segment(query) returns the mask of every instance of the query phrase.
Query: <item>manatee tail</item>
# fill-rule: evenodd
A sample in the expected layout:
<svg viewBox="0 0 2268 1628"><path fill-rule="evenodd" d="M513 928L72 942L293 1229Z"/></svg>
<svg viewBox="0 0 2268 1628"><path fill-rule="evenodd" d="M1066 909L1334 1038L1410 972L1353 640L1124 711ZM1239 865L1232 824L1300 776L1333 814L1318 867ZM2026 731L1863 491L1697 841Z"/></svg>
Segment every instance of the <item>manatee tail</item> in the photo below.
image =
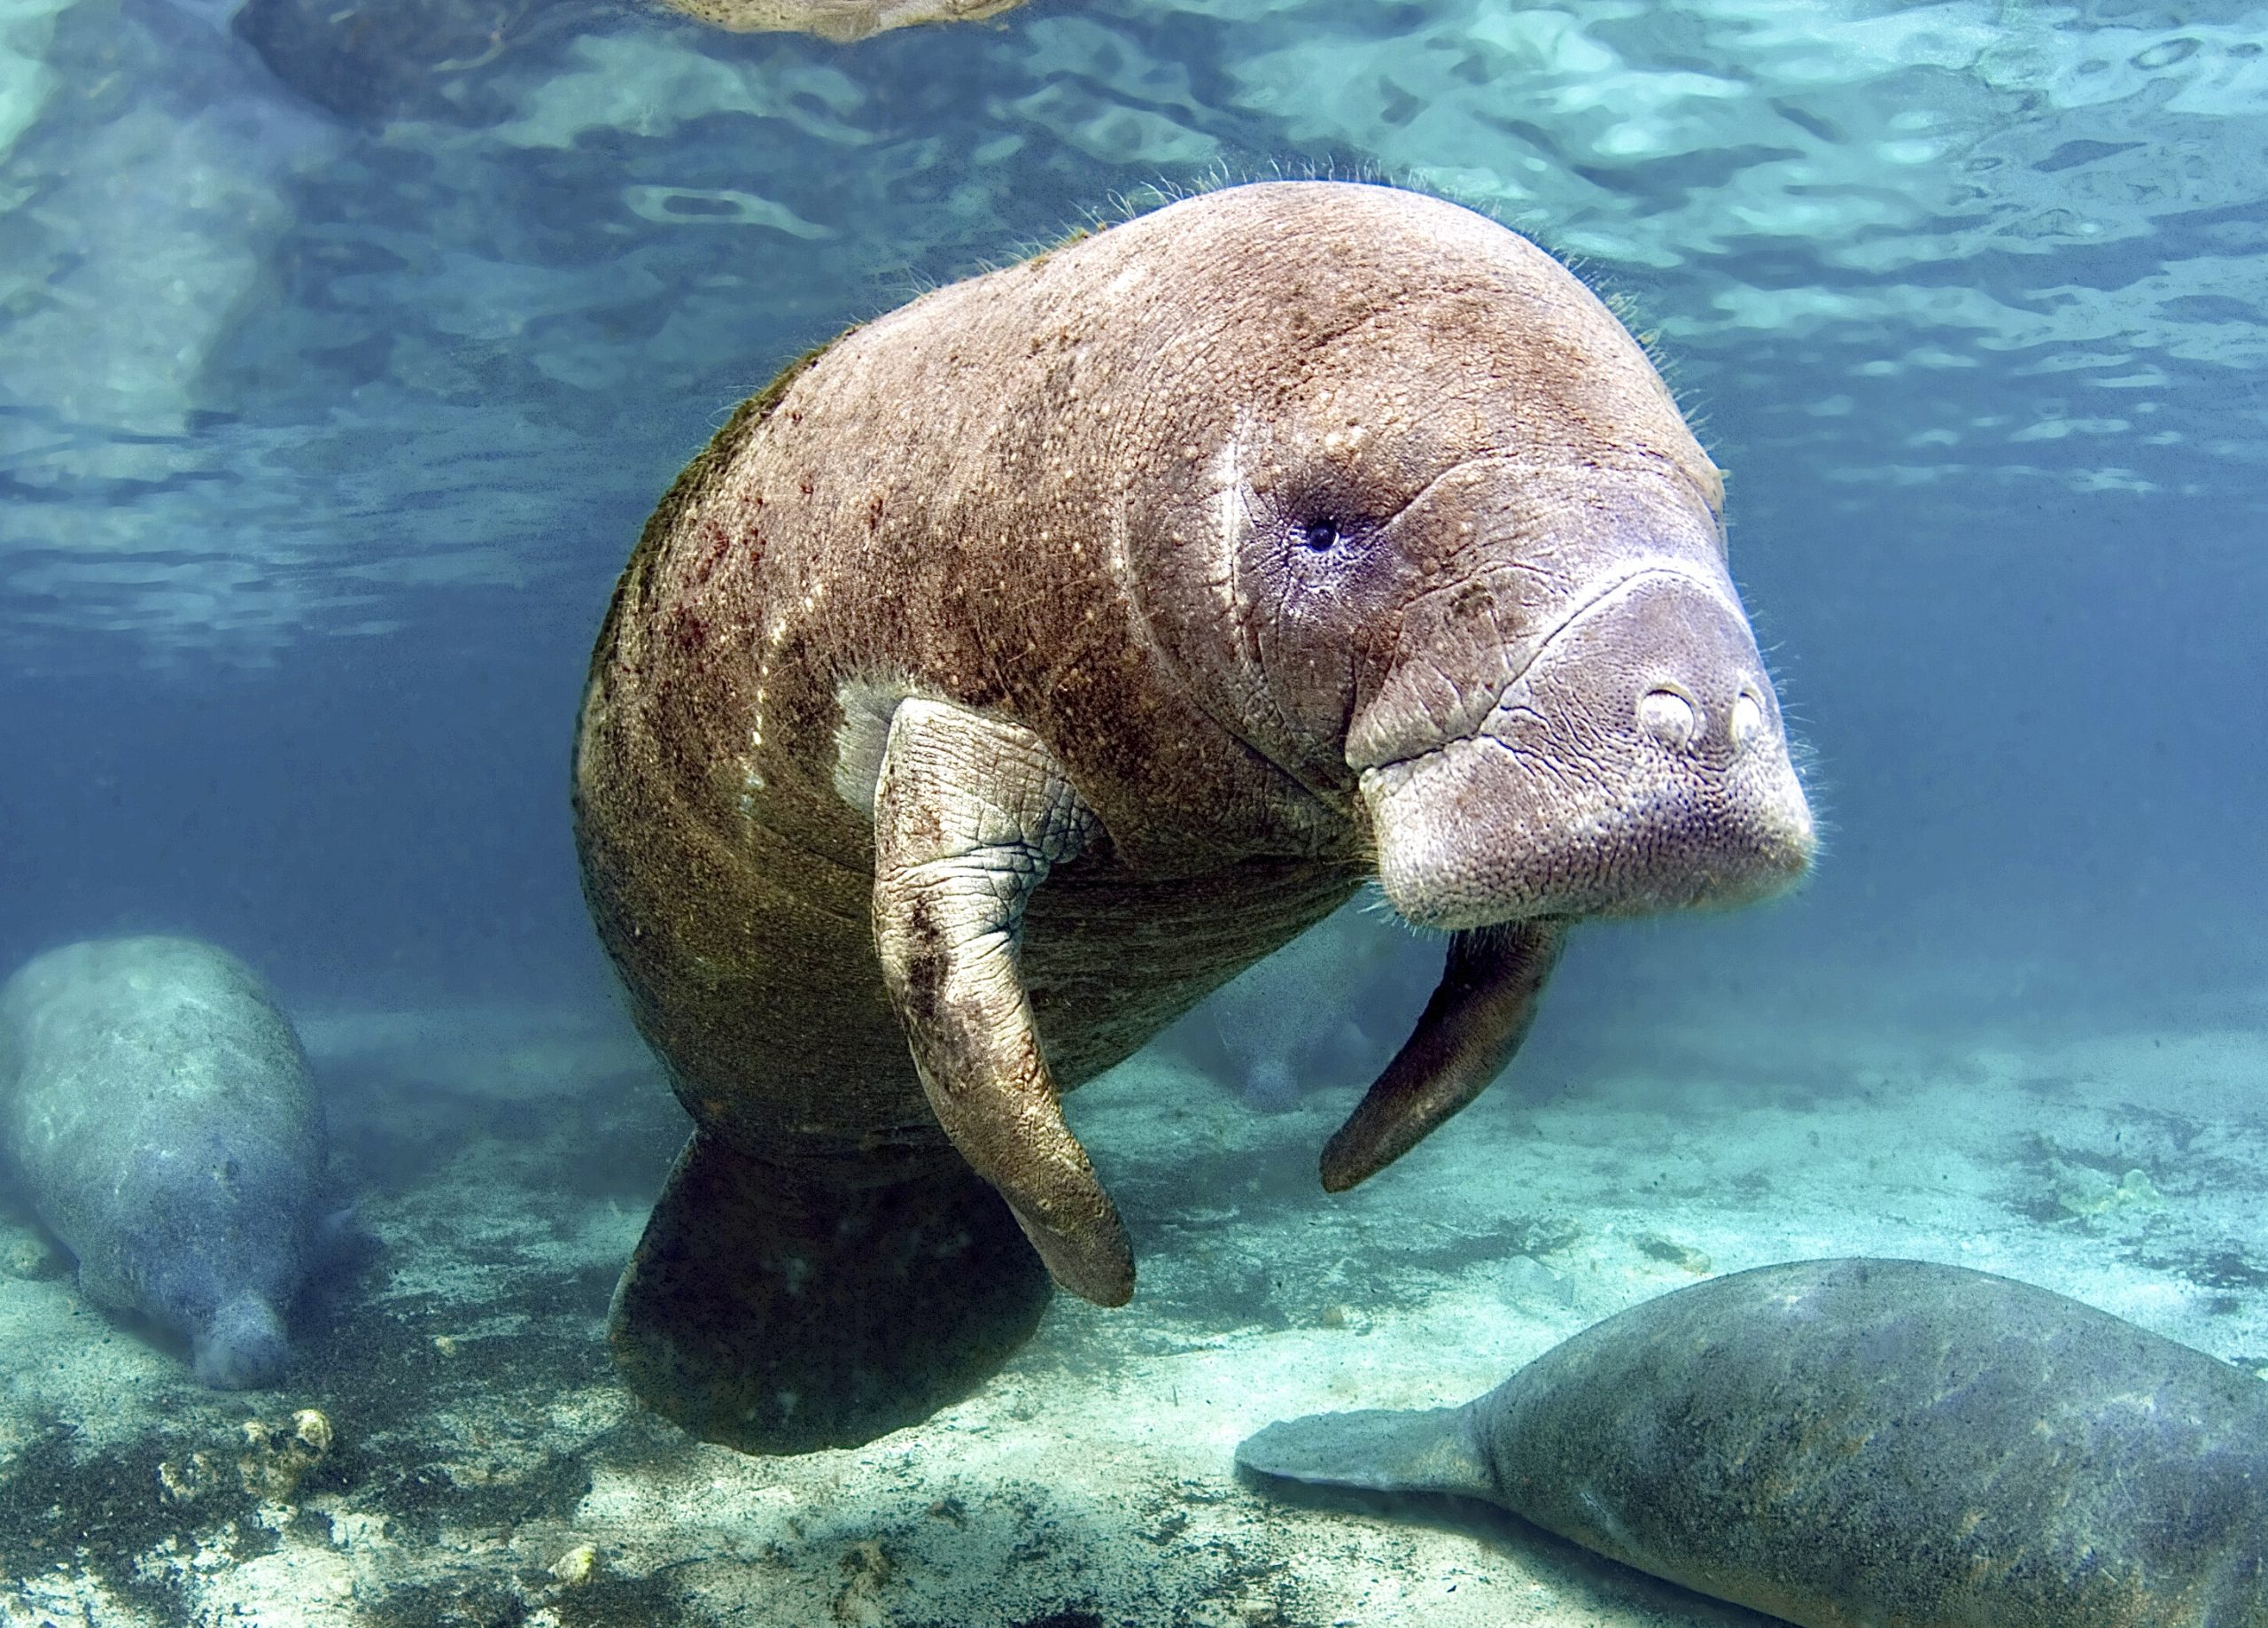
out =
<svg viewBox="0 0 2268 1628"><path fill-rule="evenodd" d="M1418 1491L1487 1496L1494 1479L1473 1444L1467 1407L1414 1411L1370 1410L1309 1415L1270 1425L1239 1445L1235 1459L1239 1468L1264 1476L1310 1484L1379 1491Z"/></svg>
<svg viewBox="0 0 2268 1628"><path fill-rule="evenodd" d="M621 1375L642 1401L697 1436L750 1453L784 1454L858 1445L919 1420L975 1388L1031 1335L1050 1297L1049 1277L1002 1198L957 1158L942 1159L906 1181L862 1189L801 1180L698 1131L681 1152L614 1295L608 1337Z"/></svg>

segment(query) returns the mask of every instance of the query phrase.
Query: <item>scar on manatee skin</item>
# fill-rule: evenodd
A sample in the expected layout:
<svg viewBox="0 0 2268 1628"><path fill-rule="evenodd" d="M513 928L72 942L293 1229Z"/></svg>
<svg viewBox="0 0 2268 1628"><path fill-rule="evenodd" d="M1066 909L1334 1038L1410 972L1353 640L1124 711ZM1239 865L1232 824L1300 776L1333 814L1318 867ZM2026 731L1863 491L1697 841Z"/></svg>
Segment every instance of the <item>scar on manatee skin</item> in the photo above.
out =
<svg viewBox="0 0 2268 1628"><path fill-rule="evenodd" d="M907 927L913 944L906 958L905 979L905 999L910 1014L925 1027L936 1025L944 1009L944 989L949 973L947 956L927 902L917 902L908 912Z"/></svg>

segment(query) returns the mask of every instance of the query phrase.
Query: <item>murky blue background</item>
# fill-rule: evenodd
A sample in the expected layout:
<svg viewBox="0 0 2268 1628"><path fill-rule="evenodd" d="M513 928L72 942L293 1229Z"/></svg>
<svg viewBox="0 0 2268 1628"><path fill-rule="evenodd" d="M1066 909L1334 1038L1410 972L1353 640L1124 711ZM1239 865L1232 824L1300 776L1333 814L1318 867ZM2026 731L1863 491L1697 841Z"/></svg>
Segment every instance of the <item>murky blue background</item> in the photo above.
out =
<svg viewBox="0 0 2268 1628"><path fill-rule="evenodd" d="M184 930L245 953L297 1002L602 1001L608 981L578 897L565 807L569 730L596 620L647 508L734 403L801 349L908 297L1166 190L1282 173L1375 175L1445 190L1534 234L1627 304L1730 480L1734 562L1800 733L1829 837L1815 883L1765 912L1594 933L1554 994L1555 1023L1633 1039L1703 1013L1867 1010L1903 1024L1984 1017L2045 1026L2260 1001L2268 861L2264 688L2268 10L1743 0L1699 4L1043 0L988 25L913 30L854 46L721 33L627 4L254 4L231 29L228 0L0 0L0 970L53 942L129 929Z"/></svg>

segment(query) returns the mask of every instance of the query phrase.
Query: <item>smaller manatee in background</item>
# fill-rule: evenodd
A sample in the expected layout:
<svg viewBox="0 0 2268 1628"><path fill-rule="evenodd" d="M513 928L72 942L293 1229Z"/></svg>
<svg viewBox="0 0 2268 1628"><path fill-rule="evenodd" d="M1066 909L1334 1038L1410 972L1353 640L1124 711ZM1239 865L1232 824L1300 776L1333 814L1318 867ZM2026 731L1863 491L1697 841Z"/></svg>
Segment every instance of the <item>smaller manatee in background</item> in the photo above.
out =
<svg viewBox="0 0 2268 1628"><path fill-rule="evenodd" d="M1594 1551L1689 1588L1816 1628L2268 1628L2268 1385L2236 1368L2059 1294L1988 1274L1914 1260L1851 1259L1782 1264L1722 1277L1643 1303L1583 1330L1464 1407L1314 1415L1267 1427L1239 1446L1239 1465L1262 1475L1335 1486L1449 1492L1484 1499Z"/></svg>
<svg viewBox="0 0 2268 1628"><path fill-rule="evenodd" d="M225 951L189 939L154 936L77 943L37 956L0 988L0 1147L36 1214L77 1260L80 1287L97 1303L143 1316L190 1341L198 1378L223 1389L252 1388L276 1382L289 1357L283 1314L303 1284L315 1243L326 1144L320 1107L298 1036L256 974Z"/></svg>
<svg viewBox="0 0 2268 1628"><path fill-rule="evenodd" d="M838 43L854 42L889 29L929 23L980 20L1018 7L1024 0L664 0L671 6L699 20L735 32L782 31L806 33Z"/></svg>
<svg viewBox="0 0 2268 1628"><path fill-rule="evenodd" d="M1378 913L1366 900L1348 905L1238 975L1167 1032L1164 1042L1172 1053L1231 1088L1247 1107L1268 1113L1294 1110L1310 1093L1364 1087L1385 1069L1422 1008L1440 971L1434 948Z"/></svg>

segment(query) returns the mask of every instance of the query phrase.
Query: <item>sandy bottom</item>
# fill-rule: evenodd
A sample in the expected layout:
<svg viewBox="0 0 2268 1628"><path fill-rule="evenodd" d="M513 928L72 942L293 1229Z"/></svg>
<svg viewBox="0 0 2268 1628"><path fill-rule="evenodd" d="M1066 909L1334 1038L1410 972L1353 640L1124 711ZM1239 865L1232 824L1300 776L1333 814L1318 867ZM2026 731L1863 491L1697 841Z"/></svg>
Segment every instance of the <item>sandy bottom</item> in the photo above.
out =
<svg viewBox="0 0 2268 1628"><path fill-rule="evenodd" d="M196 1387L177 1358L88 1306L26 1213L0 1209L0 1620L9 1624L1019 1625L1492 1624L1594 1628L1763 1623L1600 1561L1486 1508L1448 1500L1278 1492L1232 1471L1234 1444L1270 1420L1328 1408L1459 1402L1598 1317L1712 1273L1822 1254L1915 1255L2006 1273L2069 1293L2246 1368L2268 1370L2268 1035L2241 1021L2071 1039L1884 1040L1882 1026L1693 1034L1643 1061L1526 1069L1383 1177L1339 1200L1317 1190L1312 1162L1348 1094L1265 1115L1169 1054L1149 1053L1076 1096L1073 1115L1136 1234L1143 1279L1132 1306L1107 1313L1061 1298L1012 1368L966 1403L863 1449L773 1461L696 1444L641 1412L613 1380L600 1338L608 1293L684 1125L641 1050L610 1015L472 1011L309 1016L303 1025L331 1102L337 1170L371 1243L306 1307L291 1386L230 1397Z"/></svg>

